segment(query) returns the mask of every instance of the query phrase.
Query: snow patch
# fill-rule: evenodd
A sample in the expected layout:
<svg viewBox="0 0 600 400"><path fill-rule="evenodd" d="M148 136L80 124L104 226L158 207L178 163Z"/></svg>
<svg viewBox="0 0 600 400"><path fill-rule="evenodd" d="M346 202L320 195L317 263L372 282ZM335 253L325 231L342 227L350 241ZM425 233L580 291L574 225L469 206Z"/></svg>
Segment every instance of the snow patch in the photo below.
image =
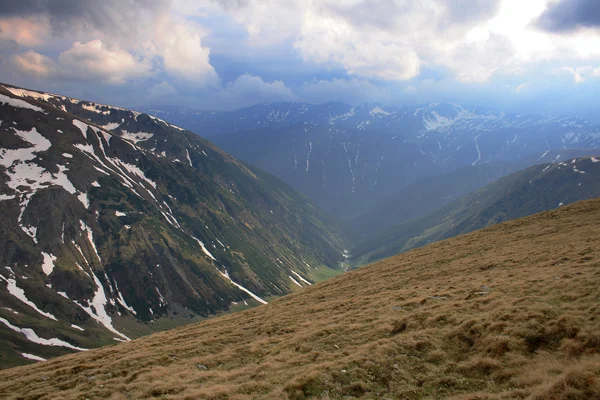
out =
<svg viewBox="0 0 600 400"><path fill-rule="evenodd" d="M69 348L75 350L84 351L88 349L78 347L71 344L65 341L56 338L46 339L39 337L32 329L28 328L20 328L12 324L5 319L0 317L0 321L10 329L16 332L23 334L29 341L42 345L49 346L64 347Z"/></svg>
<svg viewBox="0 0 600 400"><path fill-rule="evenodd" d="M88 125L81 121L77 119L74 119L73 121L73 125L78 128L81 132L84 138L87 139L87 131L89 127Z"/></svg>
<svg viewBox="0 0 600 400"><path fill-rule="evenodd" d="M121 137L135 143L148 140L154 136L155 135L151 133L141 132L129 132L125 130L121 130Z"/></svg>
<svg viewBox="0 0 600 400"><path fill-rule="evenodd" d="M196 240L201 247L204 253L210 258L215 261L217 261L215 257L209 252L202 241L193 236L191 236L192 238Z"/></svg>
<svg viewBox="0 0 600 400"><path fill-rule="evenodd" d="M288 274L288 276L292 281L293 283L302 288L303 287L300 283L290 276Z"/></svg>
<svg viewBox="0 0 600 400"><path fill-rule="evenodd" d="M291 273L295 275L303 282L309 285L313 285L310 282L305 279L299 274L296 272L292 270ZM306 265L308 265L307 263Z"/></svg>
<svg viewBox="0 0 600 400"><path fill-rule="evenodd" d="M231 283L235 286L237 287L248 294L256 300L262 304L268 304L268 302L267 302L252 292L241 285L233 281L230 277L226 269L225 272L221 272L217 267L217 271Z"/></svg>
<svg viewBox="0 0 600 400"><path fill-rule="evenodd" d="M54 255L43 252L41 253L43 257L42 269L45 274L49 276L52 272L54 268L54 263L57 259Z"/></svg>
<svg viewBox="0 0 600 400"><path fill-rule="evenodd" d="M115 280L115 287L117 294L117 302L126 309L132 313L132 314L137 315L136 311L132 307L128 305L123 297L121 292L119 291L117 282Z"/></svg>
<svg viewBox="0 0 600 400"><path fill-rule="evenodd" d="M101 127L106 130L114 130L120 126L122 124L117 122L116 122L112 122L105 125L102 125Z"/></svg>
<svg viewBox="0 0 600 400"><path fill-rule="evenodd" d="M89 207L89 200L86 193L79 193L81 194L77 195L78 200L82 203L85 208L88 209Z"/></svg>
<svg viewBox="0 0 600 400"><path fill-rule="evenodd" d="M27 353L21 353L21 354L24 358L36 361L45 361L47 360L43 358L38 356Z"/></svg>
<svg viewBox="0 0 600 400"><path fill-rule="evenodd" d="M96 275L92 273L92 277L97 287L97 289L91 302L89 300L87 306L85 306L74 300L74 302L94 319L110 331L115 334L128 341L131 339L117 330L112 324L112 318L107 314L105 306L108 302L103 285Z"/></svg>
<svg viewBox="0 0 600 400"><path fill-rule="evenodd" d="M17 108L21 108L30 109L34 111L41 112L45 112L42 108L35 106L23 100L13 98L0 94L0 104L6 104L9 106Z"/></svg>
<svg viewBox="0 0 600 400"><path fill-rule="evenodd" d="M6 278L2 275L0 275L0 280L7 282L7 289L9 293L25 304L33 309L41 315L47 318L57 321L56 317L49 313L45 312L40 309L31 301L26 297L24 290L18 287L15 279L11 278Z"/></svg>

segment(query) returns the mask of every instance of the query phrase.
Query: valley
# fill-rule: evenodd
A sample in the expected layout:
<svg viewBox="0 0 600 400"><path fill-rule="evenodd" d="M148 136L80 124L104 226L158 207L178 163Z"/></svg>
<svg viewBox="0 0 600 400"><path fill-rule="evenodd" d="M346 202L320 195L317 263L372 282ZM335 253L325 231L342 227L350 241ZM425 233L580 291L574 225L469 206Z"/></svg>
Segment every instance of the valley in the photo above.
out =
<svg viewBox="0 0 600 400"><path fill-rule="evenodd" d="M15 400L259 400L426 400L600 400L600 113L600 9L598 0L428 0L424 1L246 0L38 0L0 2L0 399Z"/></svg>
<svg viewBox="0 0 600 400"><path fill-rule="evenodd" d="M600 212L600 195L600 157L596 157L596 128L584 124L576 142L549 151L533 145L542 133L530 136L531 152L501 152L485 159L483 132L474 136L477 162L446 163L423 151L424 141L407 133L401 143L391 132L303 121L286 126L283 116L279 126L223 134L206 139L158 117L106 105L4 85L0 87L2 179L0 189L2 253L0 327L3 333L0 361L3 368L0 395L9 399L23 392L35 398L109 397L114 398L312 398L316 397L439 398L505 398L597 393L595 383L579 384L568 379L585 379L599 371L595 353L595 320L584 317L593 308L596 256L594 217ZM429 132L465 124L457 121L434 125L428 118ZM570 306L562 300L567 293L580 293ZM547 137L567 137L556 126ZM552 368L545 365L548 356L557 361ZM17 376L22 367L32 379Z"/></svg>
<svg viewBox="0 0 600 400"><path fill-rule="evenodd" d="M508 399L595 398L600 393L597 316L599 275L600 199L580 202L425 246L348 273L278 299L260 307L119 344L57 358L47 362L0 371L0 395L4 398L75 399L85 397L123 399L130 398L285 399L361 397L372 398Z"/></svg>

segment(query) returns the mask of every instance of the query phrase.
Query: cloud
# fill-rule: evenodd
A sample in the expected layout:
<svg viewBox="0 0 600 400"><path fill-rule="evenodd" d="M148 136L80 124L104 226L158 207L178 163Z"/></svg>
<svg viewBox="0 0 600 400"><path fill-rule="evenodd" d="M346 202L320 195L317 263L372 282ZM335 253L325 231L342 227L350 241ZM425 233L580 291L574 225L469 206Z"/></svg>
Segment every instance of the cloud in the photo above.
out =
<svg viewBox="0 0 600 400"><path fill-rule="evenodd" d="M39 78L56 78L64 80L73 80L93 82L101 82L113 85L122 85L130 80L145 77L151 74L151 66L148 61L136 58L128 52L117 47L109 47L99 40L94 40L86 43L75 42L72 47L59 55L57 62L46 56L32 50L14 55L11 60L13 65L25 74Z"/></svg>
<svg viewBox="0 0 600 400"><path fill-rule="evenodd" d="M23 55L15 57L12 64L24 66L23 73L79 80L99 80L112 84L123 84L127 81L149 75L150 71L160 66L170 77L182 83L202 86L218 84L219 79L209 60L210 49L202 44L202 38L207 34L200 26L182 17L173 15L170 11L171 2L155 0L113 0L91 1L69 0L25 0L17 2L0 2L0 39L13 40L21 46L28 47L47 58L35 60L31 52L27 57ZM69 39L73 40L54 62L61 67L54 74L43 70L50 64L46 50L55 51L55 45Z"/></svg>
<svg viewBox="0 0 600 400"><path fill-rule="evenodd" d="M281 101L297 101L298 97L293 94L292 90L281 81L266 82L260 77L246 74L240 76L234 81L224 86L214 98L207 99L214 107L225 108L239 108L254 104Z"/></svg>
<svg viewBox="0 0 600 400"><path fill-rule="evenodd" d="M385 102L390 100L391 95L389 87L375 85L367 79L357 78L350 79L340 79L322 80L305 82L299 90L300 95L303 100L314 103L320 103L328 101L337 101L354 104L369 101Z"/></svg>
<svg viewBox="0 0 600 400"><path fill-rule="evenodd" d="M24 53L15 55L13 55L12 62L14 67L20 70L24 73L36 77L47 77L56 74L56 69L53 61L48 57L31 50Z"/></svg>
<svg viewBox="0 0 600 400"><path fill-rule="evenodd" d="M31 45L33 39L38 42L51 39L51 35L58 36L77 35L81 39L89 39L86 35L106 41L110 38L120 43L136 41L146 31L156 17L168 11L170 7L170 1L150 0L112 0L92 1L70 0L21 0L17 1L6 1L0 2L0 26L4 32L4 25L15 25L19 30L27 28L28 24L37 24L44 29L37 29L31 32L32 38L19 38L15 33L14 27L10 38L23 45Z"/></svg>
<svg viewBox="0 0 600 400"><path fill-rule="evenodd" d="M500 69L509 69L515 66L516 62L512 56L515 51L510 40L506 37L502 35L490 34L488 38L482 40L461 45L448 54L446 59L442 60L442 64L450 68L456 75L457 80L463 82L485 82Z"/></svg>
<svg viewBox="0 0 600 400"><path fill-rule="evenodd" d="M561 0L550 4L546 10L540 16L534 24L545 31L558 33L578 30L581 28L600 28L600 3L596 0Z"/></svg>
<svg viewBox="0 0 600 400"><path fill-rule="evenodd" d="M530 85L526 82L520 84L513 88L516 93L519 93L525 90L525 89Z"/></svg>
<svg viewBox="0 0 600 400"><path fill-rule="evenodd" d="M0 19L0 38L6 40L11 40L22 45L29 46L34 46L42 44L49 35L50 27L47 20L43 18L28 19L16 17L14 18L4 18Z"/></svg>
<svg viewBox="0 0 600 400"><path fill-rule="evenodd" d="M327 17L314 13L305 19L301 32L301 36L295 44L295 48L299 50L305 61L311 61L319 63L333 63L341 65L352 75L377 78L387 80L404 80L412 78L419 74L420 60L416 53L410 46L392 41L381 41L374 38L366 38L345 20Z"/></svg>
<svg viewBox="0 0 600 400"><path fill-rule="evenodd" d="M167 99L174 97L177 93L176 89L172 86L166 81L163 81L150 87L148 91L148 97L154 101L159 101L163 105L162 100Z"/></svg>
<svg viewBox="0 0 600 400"><path fill-rule="evenodd" d="M567 66L559 68L555 71L559 74L565 74L572 75L575 83L579 84L585 82L588 78L593 77L600 77L600 67L585 66L579 67L574 67Z"/></svg>
<svg viewBox="0 0 600 400"><path fill-rule="evenodd" d="M148 45L162 58L165 72L182 81L201 86L216 86L219 82L219 78L209 61L210 49L202 45L203 30L198 26L192 23L181 20L175 20L167 17L161 19L157 25L154 35L154 41Z"/></svg>
<svg viewBox="0 0 600 400"><path fill-rule="evenodd" d="M116 46L110 47L105 44L100 40L95 40L85 43L75 42L71 48L60 54L58 59L62 76L86 81L99 80L111 84L119 85L125 83L129 80L143 77L149 75L151 71L151 66L149 62L143 59L136 58L130 53Z"/></svg>
<svg viewBox="0 0 600 400"><path fill-rule="evenodd" d="M294 0L283 2L272 0L215 0L218 4L238 22L245 27L248 33L248 42L252 45L272 44L274 40L285 41L293 38L295 48L306 63L322 64L327 67L343 67L349 75L389 81L409 80L419 75L423 65L450 59L452 57L437 57L441 53L447 55L459 47L468 31L478 23L492 18L499 10L500 0L433 0L416 2L409 0L386 1L372 0Z"/></svg>

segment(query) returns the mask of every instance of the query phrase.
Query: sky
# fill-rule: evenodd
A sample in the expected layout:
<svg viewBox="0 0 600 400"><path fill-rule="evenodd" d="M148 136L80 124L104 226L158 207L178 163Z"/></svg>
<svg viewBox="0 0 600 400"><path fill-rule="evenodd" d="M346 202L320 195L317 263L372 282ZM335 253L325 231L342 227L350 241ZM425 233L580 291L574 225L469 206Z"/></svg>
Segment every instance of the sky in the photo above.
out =
<svg viewBox="0 0 600 400"><path fill-rule="evenodd" d="M486 106L509 112L547 114L575 114L599 123L598 100L600 93L600 0L169 0L13 0L0 2L0 82L126 107L173 104L202 109L235 109L258 103L281 101L302 101L314 103L340 101L352 104L371 102L400 105L450 101L469 106Z"/></svg>

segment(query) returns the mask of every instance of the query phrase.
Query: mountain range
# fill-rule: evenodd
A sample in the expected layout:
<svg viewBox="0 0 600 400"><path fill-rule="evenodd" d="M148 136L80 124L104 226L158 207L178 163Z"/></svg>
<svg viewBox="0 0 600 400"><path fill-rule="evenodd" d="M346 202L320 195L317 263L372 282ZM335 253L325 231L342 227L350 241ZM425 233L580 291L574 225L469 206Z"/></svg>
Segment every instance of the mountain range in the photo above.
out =
<svg viewBox="0 0 600 400"><path fill-rule="evenodd" d="M4 367L27 362L26 354L44 358L122 341L196 319L268 301L334 274L341 265L346 239L338 225L303 196L274 177L238 161L198 135L151 116L119 108L4 85L0 86L0 297L1 363Z"/></svg>
<svg viewBox="0 0 600 400"><path fill-rule="evenodd" d="M266 104L231 112L206 113L171 107L169 113L153 107L146 113L0 84L0 268L1 368L115 343L221 314L266 303L348 270L398 253L495 224L600 195L598 156L598 128L579 119L508 115L485 109L468 109L452 104L397 108L371 104L352 107L337 103L314 105L291 103ZM205 125L193 132L181 127L174 113ZM198 135L216 133L208 140Z"/></svg>
<svg viewBox="0 0 600 400"><path fill-rule="evenodd" d="M342 103L311 104L303 103L270 103L228 112L202 112L176 107L147 107L146 112L181 124L204 136L236 157L275 175L308 196L326 211L344 220L353 220L391 195L424 178L451 173L460 168L496 163L520 164L527 160L543 162L549 153L555 154L553 161L565 160L563 153L580 149L597 148L600 144L600 127L576 117L508 114L480 107L469 108L449 103L399 107L368 103L353 107Z"/></svg>

